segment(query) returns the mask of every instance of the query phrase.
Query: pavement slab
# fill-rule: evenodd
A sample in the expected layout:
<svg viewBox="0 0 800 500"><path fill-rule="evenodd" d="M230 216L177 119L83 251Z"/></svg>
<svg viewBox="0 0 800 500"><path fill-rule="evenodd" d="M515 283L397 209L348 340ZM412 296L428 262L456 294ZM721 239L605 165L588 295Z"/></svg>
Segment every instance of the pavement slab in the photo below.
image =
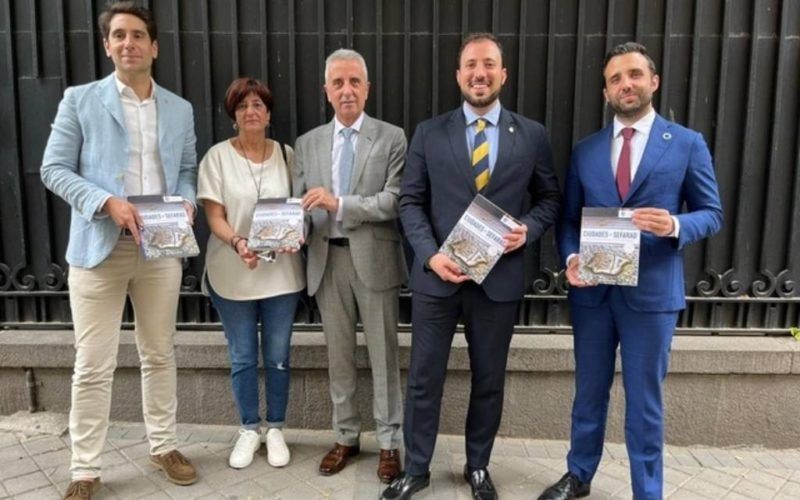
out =
<svg viewBox="0 0 800 500"><path fill-rule="evenodd" d="M142 423L115 422L110 426L103 455L103 486L95 497L100 500L121 499L175 500L193 499L344 500L376 500L385 487L376 476L378 449L373 432L362 435L362 453L353 459L341 473L328 477L318 475L318 463L334 441L333 432L286 429L285 435L293 456L290 464L282 468L269 467L264 446L256 454L250 467L240 470L228 468L227 459L239 430L233 426L178 425L179 448L197 467L201 479L192 486L178 486L169 482L149 463L149 448ZM760 447L727 449L723 448L667 446L665 450L665 498L672 500L702 500L707 498L735 500L797 500L800 496L800 450L770 450ZM69 439L67 435L37 434L0 430L0 499L58 499L69 483ZM500 496L505 500L532 499L564 473L568 442L499 437L489 467ZM446 435L438 437L435 458L431 466L431 485L415 496L415 500L468 500L472 495L461 474L465 461L463 436ZM608 443L593 482L589 500L603 499L632 500L626 448L623 443Z"/></svg>

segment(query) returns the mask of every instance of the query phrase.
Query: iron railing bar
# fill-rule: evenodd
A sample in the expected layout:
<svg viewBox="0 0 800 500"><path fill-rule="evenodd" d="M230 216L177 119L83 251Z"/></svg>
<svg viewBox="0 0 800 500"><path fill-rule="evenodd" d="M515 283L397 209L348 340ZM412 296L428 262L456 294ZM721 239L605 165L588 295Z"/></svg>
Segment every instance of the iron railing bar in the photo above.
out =
<svg viewBox="0 0 800 500"><path fill-rule="evenodd" d="M289 83L290 126L289 137L292 142L298 135L298 123L297 112L298 108L297 97L297 78L296 71L288 71ZM287 22L289 34L288 47L288 63L290 68L297 68L295 27L296 21L296 4L295 0L288 1L288 17Z"/></svg>
<svg viewBox="0 0 800 500"><path fill-rule="evenodd" d="M385 72L384 65L383 49L384 45L383 40L383 1L377 1L375 5L376 9L375 16L376 27L375 32L376 56L376 66L373 71L375 75L375 80L377 83L377 92L373 91L375 95L376 109L376 117L382 121L384 118L384 95L385 87L384 76Z"/></svg>
<svg viewBox="0 0 800 500"><path fill-rule="evenodd" d="M439 0L433 0L432 5L432 24L431 47L431 76L432 80L431 85L432 92L431 109L431 114L434 116L438 115L440 106L439 101L440 88L439 67L440 58L439 57L440 18L439 13Z"/></svg>
<svg viewBox="0 0 800 500"><path fill-rule="evenodd" d="M527 2L521 0L519 10L519 18L520 20L518 33L517 70L517 94L516 111L521 114L525 115L525 77L527 65Z"/></svg>
<svg viewBox="0 0 800 500"><path fill-rule="evenodd" d="M230 53L231 61L231 76L230 80L232 81L240 76L239 32L238 9L238 1L229 1L231 23L229 36L231 41ZM266 82L267 80L262 78L262 81ZM266 60L263 56L261 60Z"/></svg>

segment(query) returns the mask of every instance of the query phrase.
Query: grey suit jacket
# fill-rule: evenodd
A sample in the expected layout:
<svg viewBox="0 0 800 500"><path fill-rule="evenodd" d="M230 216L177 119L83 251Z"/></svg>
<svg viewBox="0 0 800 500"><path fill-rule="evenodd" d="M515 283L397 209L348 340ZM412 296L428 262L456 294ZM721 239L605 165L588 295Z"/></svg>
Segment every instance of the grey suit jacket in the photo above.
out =
<svg viewBox="0 0 800 500"><path fill-rule="evenodd" d="M356 147L354 170L349 193L342 193L342 225L344 234L350 241L350 248L356 273L369 289L379 291L399 286L408 278L398 226L398 200L402 170L405 158L406 139L402 129L365 115ZM321 186L331 191L331 162L334 125L332 121L306 133L297 139L295 146L295 159L293 169L293 191L295 196L302 196L307 190ZM322 209L312 209L310 215L310 230L308 238L307 283L309 296L315 294L321 283L327 261L329 233L332 215Z"/></svg>

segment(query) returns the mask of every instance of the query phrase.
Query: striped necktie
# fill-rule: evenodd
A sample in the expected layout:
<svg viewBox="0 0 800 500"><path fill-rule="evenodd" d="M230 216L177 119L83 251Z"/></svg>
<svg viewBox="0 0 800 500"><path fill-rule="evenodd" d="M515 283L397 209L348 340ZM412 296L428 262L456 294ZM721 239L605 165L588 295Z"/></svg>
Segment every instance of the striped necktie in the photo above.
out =
<svg viewBox="0 0 800 500"><path fill-rule="evenodd" d="M472 165L475 177L475 185L479 193L488 184L490 175L489 166L489 145L485 132L486 120L482 119L476 119L476 133L474 139L474 144L472 154Z"/></svg>

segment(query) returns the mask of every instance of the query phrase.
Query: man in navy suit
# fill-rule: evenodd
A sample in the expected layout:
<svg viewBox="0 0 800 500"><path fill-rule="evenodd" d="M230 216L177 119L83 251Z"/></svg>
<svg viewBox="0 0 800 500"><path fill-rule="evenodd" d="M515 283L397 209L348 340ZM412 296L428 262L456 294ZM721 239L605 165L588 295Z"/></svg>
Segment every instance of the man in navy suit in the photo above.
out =
<svg viewBox="0 0 800 500"><path fill-rule="evenodd" d="M568 472L540 496L540 500L563 500L587 496L602 453L610 387L614 376L616 349L620 348L626 405L625 428L634 499L662 499L664 426L662 384L667 372L671 342L679 311L685 307L682 249L687 245L716 233L722 225L722 211L710 153L701 134L661 118L652 108L652 97L660 82L654 64L643 45L630 42L619 45L607 54L604 65L604 96L615 113L613 123L575 145L565 185L564 209L557 231L559 249L567 264L566 275L570 285L569 300L573 324L576 371L576 391L572 414L571 448L567 458ZM642 231L638 287L595 285L580 280L578 272L580 219L582 207L624 207L633 209L632 222Z"/></svg>
<svg viewBox="0 0 800 500"><path fill-rule="evenodd" d="M419 124L409 149L400 192L400 215L405 234L415 253L411 274L413 332L404 421L405 472L384 491L383 499L406 499L429 484L429 468L438 430L442 393L451 343L458 320L463 317L472 374L472 385L466 423L466 456L464 475L477 499L497 498L487 470L495 435L501 420L506 361L519 302L526 288L523 269L524 247L537 241L558 216L560 195L552 164L550 147L544 126L502 108L498 98L507 76L499 43L491 33L470 34L462 43L456 77L465 101L462 107ZM438 250L478 192L523 223L505 238L505 253L480 286L470 280L452 260Z"/></svg>

